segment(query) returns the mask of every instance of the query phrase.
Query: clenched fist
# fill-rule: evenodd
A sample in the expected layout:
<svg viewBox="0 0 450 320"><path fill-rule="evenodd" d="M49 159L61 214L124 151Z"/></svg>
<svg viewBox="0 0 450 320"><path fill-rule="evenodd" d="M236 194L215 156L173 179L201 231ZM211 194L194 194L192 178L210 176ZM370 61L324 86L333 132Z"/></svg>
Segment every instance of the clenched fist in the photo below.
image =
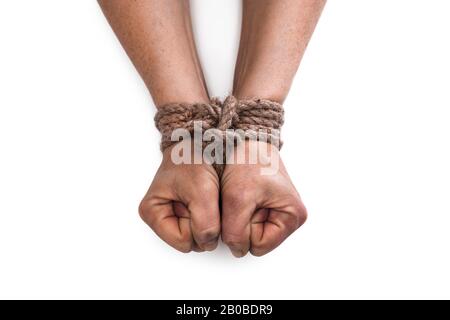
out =
<svg viewBox="0 0 450 320"><path fill-rule="evenodd" d="M217 246L220 229L219 190L219 179L213 167L207 164L182 164L176 165L172 162L171 155L172 148L167 148L163 153L163 160L146 195L140 205L139 211L142 218L154 231L160 238L176 249L183 252L198 251L213 251Z"/></svg>
<svg viewBox="0 0 450 320"><path fill-rule="evenodd" d="M269 152L263 161L259 161L255 164L227 164L221 180L222 212L222 239L230 248L234 256L242 257L249 251L256 256L262 256L275 248L306 221L307 213L299 195L290 179L282 162L277 148L270 145L264 145ZM252 141L246 141L244 151L247 155L252 147L260 147L265 142Z"/></svg>

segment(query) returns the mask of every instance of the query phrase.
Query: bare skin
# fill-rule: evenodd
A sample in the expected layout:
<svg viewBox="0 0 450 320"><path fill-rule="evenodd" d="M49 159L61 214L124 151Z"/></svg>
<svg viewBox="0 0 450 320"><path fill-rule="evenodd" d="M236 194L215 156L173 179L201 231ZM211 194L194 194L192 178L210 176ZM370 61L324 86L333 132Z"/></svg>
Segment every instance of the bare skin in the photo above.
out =
<svg viewBox="0 0 450 320"><path fill-rule="evenodd" d="M282 103L286 97L305 51L327 0L243 0L243 19L239 52L235 71L234 88L234 95L239 98L248 98L259 97L264 98Z"/></svg>
<svg viewBox="0 0 450 320"><path fill-rule="evenodd" d="M217 246L220 229L220 215L218 203L219 199L220 185L218 177L212 166L205 164L186 164L176 165L172 162L170 154L172 148L167 148L163 154L163 160L146 195L141 203L139 212L142 218L163 240L176 249L182 252L196 251L197 252L214 250Z"/></svg>
<svg viewBox="0 0 450 320"><path fill-rule="evenodd" d="M269 162L279 161L279 168L275 174L267 175L261 174L261 168L269 166L271 164L227 164L221 180L222 210L222 239L236 257L244 257L249 251L256 256L261 256L271 251L279 245L305 222L307 217L307 212L282 162L277 148L268 144ZM264 142L248 141L246 147L247 160L250 145L260 145Z"/></svg>
<svg viewBox="0 0 450 320"><path fill-rule="evenodd" d="M282 103L288 94L291 84L326 1L321 0L244 0L241 40L234 81L234 96L242 99L258 97ZM249 250L253 255L261 256L271 251L284 241L288 236L306 221L306 210L280 159L280 171L274 176L261 176L260 171L261 164L253 165L227 165L221 183L222 207L222 238L236 257L243 257ZM274 150L271 155L273 161L281 156Z"/></svg>
<svg viewBox="0 0 450 320"><path fill-rule="evenodd" d="M98 0L100 5L110 24L147 86L157 107L169 103L184 102L189 103L209 101L204 79L198 59L192 32L188 0L136 0L132 1L114 0Z"/></svg>
<svg viewBox="0 0 450 320"><path fill-rule="evenodd" d="M100 5L109 22L148 88L157 108L169 103L184 102L188 103L201 102L208 102L209 98L193 40L189 9L189 0L136 0L132 1L114 0L99 0ZM150 188L142 201L139 212L142 218L163 240L176 249L183 252L212 250L216 248L220 232L219 193L219 180L213 168L209 165L187 165L175 166L170 159L170 148L163 153L163 160ZM204 189L198 194L199 186Z"/></svg>
<svg viewBox="0 0 450 320"><path fill-rule="evenodd" d="M141 217L168 244L183 252L212 250L216 248L219 235L222 231L222 238L236 257L243 257L248 251L257 256L266 254L282 242L306 220L306 210L282 163L279 172L273 176L261 176L259 169L262 165L227 165L221 182L211 165L174 165L170 158L170 148L163 153L163 160L150 188L140 206ZM209 101L207 89L198 59L192 34L188 0L99 0L102 10L148 88L157 107L168 103L181 102L189 103ZM240 48L235 74L233 93L237 98L250 98L257 97L283 102L288 93L294 76L326 1L322 0L244 0L243 22ZM279 157L279 152L274 150L271 156L275 162ZM222 224L219 207L219 194L222 198Z"/></svg>

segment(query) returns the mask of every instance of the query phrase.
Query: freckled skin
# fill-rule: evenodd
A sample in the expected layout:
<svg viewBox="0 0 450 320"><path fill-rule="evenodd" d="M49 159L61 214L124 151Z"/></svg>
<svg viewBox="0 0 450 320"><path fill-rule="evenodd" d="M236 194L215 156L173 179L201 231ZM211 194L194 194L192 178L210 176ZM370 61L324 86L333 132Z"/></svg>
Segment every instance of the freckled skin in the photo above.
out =
<svg viewBox="0 0 450 320"><path fill-rule="evenodd" d="M260 175L261 164L251 165L227 165L221 182L210 165L188 165L176 166L170 161L170 148L164 152L162 163L140 207L141 216L165 242L183 252L213 250L217 245L217 239L222 229L222 237L236 257L240 257L249 252L259 256L271 251L306 220L306 211L279 157L278 152L274 152L272 161L280 161L280 172L270 177ZM197 54L192 31L188 0L98 0L100 5L111 26L148 88L157 107L170 103L185 103L208 102L210 99ZM243 20L240 47L235 72L233 94L240 99L262 98L281 102L285 100L302 57L325 4L327 0L243 0ZM219 207L219 194L221 198L222 222Z"/></svg>
<svg viewBox="0 0 450 320"><path fill-rule="evenodd" d="M147 86L157 107L169 103L184 102L188 103L201 102L207 102L209 99L194 43L189 10L189 0L136 0L132 1L114 0L99 0L99 4L113 29Z"/></svg>
<svg viewBox="0 0 450 320"><path fill-rule="evenodd" d="M282 103L288 94L291 84L326 1L327 0L243 0L243 17L240 47L236 66L234 84L234 95L242 99L260 97Z"/></svg>

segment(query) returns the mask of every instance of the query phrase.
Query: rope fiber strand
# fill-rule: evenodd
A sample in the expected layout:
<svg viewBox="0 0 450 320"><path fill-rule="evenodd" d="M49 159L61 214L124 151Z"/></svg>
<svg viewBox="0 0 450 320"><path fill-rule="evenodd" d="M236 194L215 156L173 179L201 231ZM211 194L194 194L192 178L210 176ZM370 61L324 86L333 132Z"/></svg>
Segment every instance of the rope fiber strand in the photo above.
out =
<svg viewBox="0 0 450 320"><path fill-rule="evenodd" d="M162 135L161 146L162 151L178 142L171 139L172 132L177 129L186 129L192 136L194 131L194 122L202 122L202 130L216 129L225 137L227 129L240 130L251 133L245 136L245 138L258 139L258 132L264 132L268 138L267 142L272 143L276 140L281 148L278 134L276 139L272 136L272 132L280 130L284 122L284 111L282 105L273 101L262 99L239 100L232 96L228 96L223 102L217 98L213 98L210 103L198 103L190 104L180 103L168 104L160 107L154 119L156 126ZM224 165L222 164L212 163L220 178L223 172ZM202 145L205 147L208 143Z"/></svg>

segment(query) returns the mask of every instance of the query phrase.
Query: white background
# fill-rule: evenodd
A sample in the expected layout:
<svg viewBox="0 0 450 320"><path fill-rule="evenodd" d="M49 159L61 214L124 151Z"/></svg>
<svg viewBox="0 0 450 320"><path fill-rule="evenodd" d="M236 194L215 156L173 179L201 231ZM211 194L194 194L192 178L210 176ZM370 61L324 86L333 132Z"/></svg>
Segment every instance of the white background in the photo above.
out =
<svg viewBox="0 0 450 320"><path fill-rule="evenodd" d="M285 106L287 114L282 154L289 171L309 210L309 221L279 248L265 257L236 259L222 246L214 253L182 255L161 242L138 217L137 208L159 164L158 134L152 120L155 109L145 88L106 22L95 1L27 0L21 1L5 0L0 2L0 298L237 298L450 298L450 167L450 93L450 1L443 0L330 0L311 43ZM193 7L198 46L212 95L225 96L230 90L239 31L240 2L236 0L194 0Z"/></svg>

